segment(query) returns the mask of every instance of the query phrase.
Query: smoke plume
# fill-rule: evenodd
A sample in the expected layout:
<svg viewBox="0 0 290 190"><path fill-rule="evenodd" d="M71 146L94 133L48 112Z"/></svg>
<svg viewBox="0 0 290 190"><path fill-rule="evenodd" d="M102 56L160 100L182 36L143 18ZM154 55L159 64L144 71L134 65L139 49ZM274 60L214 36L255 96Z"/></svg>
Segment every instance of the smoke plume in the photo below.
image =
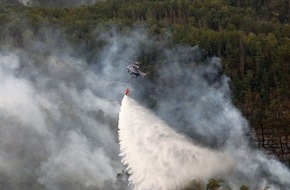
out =
<svg viewBox="0 0 290 190"><path fill-rule="evenodd" d="M96 2L96 0L17 0L25 6L41 6L58 7L72 7L84 5L88 4L92 4Z"/></svg>
<svg viewBox="0 0 290 190"><path fill-rule="evenodd" d="M261 188L267 185L275 189L287 189L290 185L290 172L286 167L274 158L267 156L260 151L254 149L249 143L249 125L238 109L236 109L231 100L231 92L229 86L230 79L222 73L221 60L218 58L209 58L201 60L199 54L200 50L196 47L176 47L170 50L168 48L163 52L164 60L160 67L160 76L157 81L158 86L155 90L157 95L156 99L158 99L156 111L169 125L174 127L178 131L186 135L202 145L208 147L230 154L234 163L234 168L223 177L229 181L234 188L238 188L242 184L247 184L252 188Z"/></svg>
<svg viewBox="0 0 290 190"><path fill-rule="evenodd" d="M115 189L116 174L123 169L119 158L119 149L114 129L119 106L111 101L109 97L105 98L97 87L108 86L102 81L89 69L84 61L71 58L65 55L50 55L39 62L39 57L28 56L26 51L3 51L0 55L0 85L1 89L0 96L0 119L1 123L0 132L1 136L0 157L0 163L1 179L7 179L6 185L2 183L0 184L7 189L18 189L17 181L21 181L21 183L38 185L46 189L85 189L89 188L102 189Z"/></svg>
<svg viewBox="0 0 290 190"><path fill-rule="evenodd" d="M139 44L148 37L138 31L121 35L113 29L104 33L97 33L94 42L102 41L102 45L95 53L91 62L82 54L82 47L74 47L66 43L64 35L58 30L47 27L40 30L38 35L28 31L30 35L24 36L21 47L14 48L9 35L0 48L0 141L0 184L3 189L12 189L16 190L25 188L30 189L64 190L85 189L125 189L126 182L116 183L116 177L124 169L119 156L119 148L117 136L117 127L120 104L125 88L130 86L131 77L127 74L126 66L129 62L119 57L119 54L129 58L139 54L140 48Z"/></svg>

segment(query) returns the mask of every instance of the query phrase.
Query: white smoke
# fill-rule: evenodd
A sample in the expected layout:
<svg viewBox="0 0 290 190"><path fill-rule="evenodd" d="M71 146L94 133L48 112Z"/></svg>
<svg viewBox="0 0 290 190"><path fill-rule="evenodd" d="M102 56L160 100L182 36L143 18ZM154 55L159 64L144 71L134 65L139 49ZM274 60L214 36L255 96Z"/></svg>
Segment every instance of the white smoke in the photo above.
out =
<svg viewBox="0 0 290 190"><path fill-rule="evenodd" d="M121 152L123 159L123 163L128 166L128 171L130 175L129 179L134 189L143 190L157 189L161 190L180 189L189 183L193 179L206 179L210 177L226 171L232 167L232 161L229 155L198 146L182 135L177 133L168 126L153 113L148 110L126 95L123 99L119 119L119 136Z"/></svg>
<svg viewBox="0 0 290 190"><path fill-rule="evenodd" d="M25 6L30 6L32 3L32 1L30 0L17 0Z"/></svg>
<svg viewBox="0 0 290 190"><path fill-rule="evenodd" d="M241 184L246 184L253 188L263 188L267 185L275 189L286 189L290 188L290 173L289 169L274 158L268 156L260 151L256 150L249 145L249 139L247 136L249 133L249 124L239 111L232 103L229 85L229 78L222 74L221 65L221 60L217 58L210 58L198 64L190 59L197 60L194 56L199 54L196 47L181 47L171 50L166 50L165 55L167 64L160 70L162 74L158 81L159 85L157 90L159 94L157 113L168 123L180 132L191 137L196 141L202 144L230 154L234 163L234 168L222 177L228 181L236 190Z"/></svg>
<svg viewBox="0 0 290 190"><path fill-rule="evenodd" d="M116 119L119 107L111 104L110 100L96 94L102 89L96 89L93 85L106 87L103 83L93 72L88 69L82 60L72 59L68 56L62 55L52 55L40 61L31 56L26 56L26 51L16 52L11 51L10 53L0 53L0 119L1 123L0 130L0 172L1 178L7 179L7 186L2 182L2 187L7 187L11 180L20 181L29 184L38 185L46 189L56 190L73 189L116 189L115 183L117 173L123 169L118 155L119 150L113 128L113 124ZM15 186L11 189L19 189L16 182Z"/></svg>
<svg viewBox="0 0 290 190"><path fill-rule="evenodd" d="M47 129L46 128L44 116L39 106L38 97L30 82L29 81L20 79L13 76L14 72L19 68L19 60L17 56L12 54L2 55L0 53L0 65L1 63L0 72L0 89L1 87L0 96L0 110L4 115L13 117L23 123L27 127L31 128L41 133L45 133Z"/></svg>
<svg viewBox="0 0 290 190"><path fill-rule="evenodd" d="M89 145L88 146L89 142L85 136L76 132L68 132L67 136L64 143L58 153L51 155L46 162L42 164L40 171L42 177L39 178L39 182L42 184L46 184L47 188L57 190L63 188L59 185L64 181L74 184L82 184L85 188L92 187L98 187L104 190L105 182L108 181L112 181L116 176L116 174L111 166L110 160L105 154L103 150L97 147L92 149Z"/></svg>
<svg viewBox="0 0 290 190"><path fill-rule="evenodd" d="M117 122L121 98L130 78L126 71L127 62L117 55L122 54L134 55L139 49L138 44L142 41L146 41L144 34L139 36L139 32L122 36L113 31L107 34L102 34L101 39L105 45L96 52L96 59L90 63L78 52L74 52L72 47L64 42L64 38L60 31L56 31L52 29L42 29L39 36L33 35L23 39L24 48L11 48L8 42L5 47L1 46L0 51L0 142L0 178L3 179L0 184L3 189L21 189L25 188L54 190L100 189L121 189L115 184L117 175L124 168L119 157L119 149L117 135ZM124 188L126 182L120 185Z"/></svg>
<svg viewBox="0 0 290 190"><path fill-rule="evenodd" d="M83 5L92 4L98 1L94 0L44 0L46 1L40 0L18 0L18 2L25 6L43 6L60 7L70 7L79 6Z"/></svg>

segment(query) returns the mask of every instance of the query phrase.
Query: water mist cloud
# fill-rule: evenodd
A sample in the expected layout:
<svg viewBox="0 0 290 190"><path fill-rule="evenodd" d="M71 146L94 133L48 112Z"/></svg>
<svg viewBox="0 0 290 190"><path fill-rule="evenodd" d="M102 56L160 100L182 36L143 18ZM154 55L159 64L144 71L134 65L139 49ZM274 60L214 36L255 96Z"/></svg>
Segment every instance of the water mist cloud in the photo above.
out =
<svg viewBox="0 0 290 190"><path fill-rule="evenodd" d="M119 117L119 134L121 153L123 159L123 163L128 166L128 171L130 175L129 179L134 189L142 190L157 189L161 190L178 189L184 188L193 179L206 179L226 171L231 168L232 162L230 155L205 148L196 145L188 139L172 130L166 123L161 120L148 110L126 95L122 102L121 111Z"/></svg>

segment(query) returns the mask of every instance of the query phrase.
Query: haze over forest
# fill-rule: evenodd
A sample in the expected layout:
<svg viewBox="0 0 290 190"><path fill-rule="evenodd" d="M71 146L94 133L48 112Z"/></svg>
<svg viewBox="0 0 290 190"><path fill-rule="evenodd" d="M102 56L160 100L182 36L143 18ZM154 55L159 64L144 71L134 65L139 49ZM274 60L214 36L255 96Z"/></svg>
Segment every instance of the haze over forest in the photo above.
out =
<svg viewBox="0 0 290 190"><path fill-rule="evenodd" d="M200 184L214 183L237 187L249 187L253 189L271 184L274 189L288 189L289 181L280 176L288 177L290 158L282 159L284 166L271 156L278 152L261 145L262 151L269 151L270 155L261 153L254 148L255 135L252 131L265 129L282 130L286 133L286 142L290 134L290 85L290 2L280 0L254 1L224 0L176 0L168 1L132 0L128 1L112 0L101 1L95 0L61 0L57 1L27 0L0 0L0 128L0 186L4 189L51 189L55 190L76 189L126 189L127 180L116 183L125 167L121 162L118 138L118 116L124 91L128 87L133 89L132 96L176 131L200 146L219 151L234 150L238 143L246 147L244 152L237 152L236 160L242 159L243 153L253 158L246 163L258 172L250 175L248 170L242 170L245 163L235 166L238 172L224 175L226 183L212 178L194 182L194 187L198 190ZM141 70L149 74L145 79L132 77L125 71L128 63L126 59L142 62ZM290 152L290 144L280 147L282 153ZM244 177L246 173L254 179Z"/></svg>

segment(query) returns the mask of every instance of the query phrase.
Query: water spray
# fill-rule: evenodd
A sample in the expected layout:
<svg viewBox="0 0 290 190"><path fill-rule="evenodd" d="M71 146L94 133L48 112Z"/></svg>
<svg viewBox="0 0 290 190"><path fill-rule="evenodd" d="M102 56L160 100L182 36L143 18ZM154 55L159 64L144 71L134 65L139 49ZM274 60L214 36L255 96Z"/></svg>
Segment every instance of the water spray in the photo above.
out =
<svg viewBox="0 0 290 190"><path fill-rule="evenodd" d="M123 164L127 166L127 171L129 174L129 181L133 188L138 190L161 189L159 190L179 189L184 188L192 179L206 179L211 176L217 175L229 169L232 162L229 155L198 146L184 136L177 133L153 113L128 96L124 96L121 107L121 111L119 115L119 135L121 155Z"/></svg>

